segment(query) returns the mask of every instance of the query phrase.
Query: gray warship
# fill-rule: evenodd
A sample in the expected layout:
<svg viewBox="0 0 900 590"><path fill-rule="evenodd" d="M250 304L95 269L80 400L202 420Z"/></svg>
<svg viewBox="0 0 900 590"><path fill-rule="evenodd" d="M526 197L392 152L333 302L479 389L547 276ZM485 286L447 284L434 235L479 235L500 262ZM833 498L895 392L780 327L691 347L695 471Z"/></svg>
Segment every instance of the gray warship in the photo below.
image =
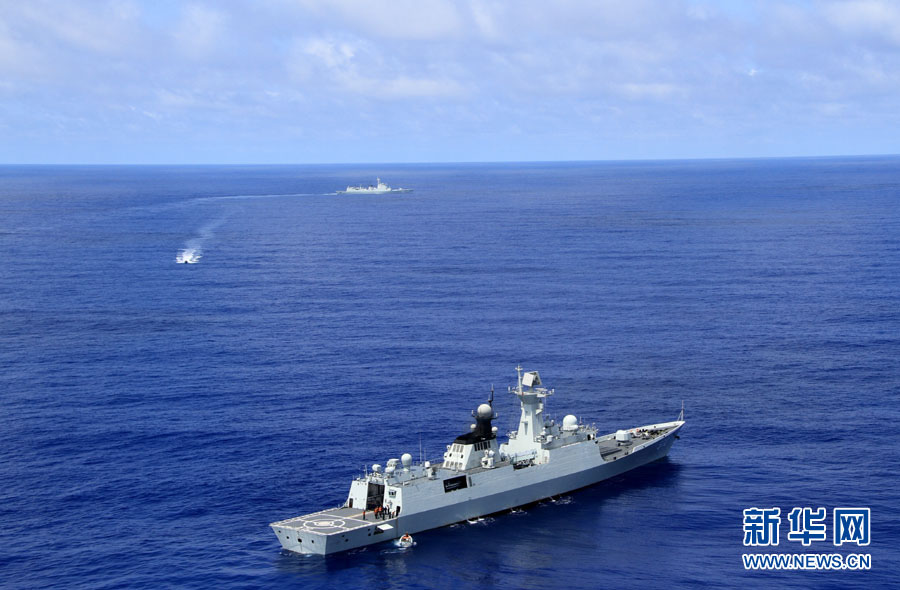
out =
<svg viewBox="0 0 900 590"><path fill-rule="evenodd" d="M561 423L545 418L544 401L555 391L543 387L538 371L524 372L520 365L517 369L517 386L508 390L520 399L521 413L517 430L509 433L507 442L498 444L492 391L489 401L480 405L472 414L475 419L468 432L456 438L447 448L441 461L414 463L410 454L389 460L383 468L378 464L352 481L348 497L342 506L270 524L284 549L305 554L329 554L395 539L406 533L414 533L508 510L594 484L666 456L684 423L683 405L678 420L641 426L602 435L594 427L582 423L573 415L566 415Z"/></svg>

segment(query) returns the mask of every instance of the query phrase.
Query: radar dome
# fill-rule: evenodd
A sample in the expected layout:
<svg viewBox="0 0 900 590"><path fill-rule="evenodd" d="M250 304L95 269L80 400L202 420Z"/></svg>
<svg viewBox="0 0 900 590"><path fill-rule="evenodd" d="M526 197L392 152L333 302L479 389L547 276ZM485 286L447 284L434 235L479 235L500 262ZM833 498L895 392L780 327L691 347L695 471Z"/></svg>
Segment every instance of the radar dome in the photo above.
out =
<svg viewBox="0 0 900 590"><path fill-rule="evenodd" d="M411 454L407 453L404 453L401 457L401 461L402 465L406 468L410 467L410 466L412 462L412 458Z"/></svg>
<svg viewBox="0 0 900 590"><path fill-rule="evenodd" d="M485 420L493 418L493 411L492 407L488 404L485 403L478 406L477 411L477 418Z"/></svg>
<svg viewBox="0 0 900 590"><path fill-rule="evenodd" d="M372 470L374 473L378 473L381 472L382 466L379 464L373 464L372 466Z"/></svg>
<svg viewBox="0 0 900 590"><path fill-rule="evenodd" d="M564 417L563 422L562 429L565 431L572 431L577 430L578 424L578 420L576 416L572 415L568 415Z"/></svg>

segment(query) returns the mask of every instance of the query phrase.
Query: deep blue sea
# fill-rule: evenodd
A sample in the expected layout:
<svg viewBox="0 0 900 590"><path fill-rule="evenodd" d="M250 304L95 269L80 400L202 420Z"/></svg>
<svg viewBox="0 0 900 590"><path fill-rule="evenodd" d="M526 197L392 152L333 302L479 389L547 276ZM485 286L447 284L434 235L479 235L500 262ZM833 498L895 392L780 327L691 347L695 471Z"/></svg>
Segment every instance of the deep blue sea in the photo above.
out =
<svg viewBox="0 0 900 590"><path fill-rule="evenodd" d="M896 585L900 554L900 157L523 164L133 167L0 167L0 586L7 588L305 588L379 589L442 588L880 588ZM417 534L411 551L383 545L325 558L283 553L267 523L341 504L362 467L408 452L436 458L471 422L470 411L496 387L500 432L513 429L519 410L507 391L519 362L557 390L547 406L552 415L576 414L605 432L675 418L684 402L687 424L667 459L525 511ZM747 552L872 554L870 571L745 571L740 556ZM743 509L780 507L783 517L778 547L743 547ZM834 507L870 507L871 541L868 547L831 544ZM806 547L786 537L792 507L826 507L829 540ZM377 196L335 195L345 185L372 182L376 177L414 192ZM175 264L184 250L193 250L197 264Z"/></svg>

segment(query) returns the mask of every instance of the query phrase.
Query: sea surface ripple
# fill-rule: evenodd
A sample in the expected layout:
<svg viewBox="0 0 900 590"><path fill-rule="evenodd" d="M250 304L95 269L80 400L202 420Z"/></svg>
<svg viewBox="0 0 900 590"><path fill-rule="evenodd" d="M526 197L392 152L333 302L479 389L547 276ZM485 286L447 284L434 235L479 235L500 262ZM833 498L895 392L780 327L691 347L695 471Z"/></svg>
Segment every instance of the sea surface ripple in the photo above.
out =
<svg viewBox="0 0 900 590"><path fill-rule="evenodd" d="M556 588L692 587L871 588L895 585L900 549L897 425L900 417L900 158L823 158L670 162L352 166L140 167L0 167L0 521L0 586L7 588ZM551 415L574 414L606 431L675 418L684 401L688 424L667 459L582 491L489 520L420 533L408 552L386 544L325 558L283 553L267 523L343 503L351 479L369 465L407 452L435 457L469 425L469 413L496 385L500 432L512 429L519 411L506 391L517 363L538 371L557 394L548 401ZM742 565L742 510L751 507L871 507L871 570L859 572L746 572ZM332 194L376 176L414 192L379 196ZM783 537L777 552L848 552L824 542L807 550ZM178 253L193 247L203 254L190 264L175 264Z"/></svg>

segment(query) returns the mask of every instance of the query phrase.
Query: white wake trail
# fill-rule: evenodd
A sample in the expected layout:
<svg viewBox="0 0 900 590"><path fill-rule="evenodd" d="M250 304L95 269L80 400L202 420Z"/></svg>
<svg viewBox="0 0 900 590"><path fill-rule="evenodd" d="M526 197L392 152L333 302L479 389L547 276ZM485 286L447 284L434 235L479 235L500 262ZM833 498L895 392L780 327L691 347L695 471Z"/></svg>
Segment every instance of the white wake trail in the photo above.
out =
<svg viewBox="0 0 900 590"><path fill-rule="evenodd" d="M214 236L215 230L226 221L228 213L201 227L198 231L196 236L186 241L176 256L176 264L197 264L203 256L203 249L204 243ZM197 197L184 201L149 207L139 207L134 209L159 211L196 205L236 200L263 199L293 197L324 196L318 193L294 193L290 194L256 194L215 196L207 197Z"/></svg>
<svg viewBox="0 0 900 590"><path fill-rule="evenodd" d="M210 222L201 227L198 231L198 235L186 241L183 247L176 257L176 262L180 264L195 264L199 262L202 257L202 248L204 243L214 236L214 232L227 218L227 214Z"/></svg>
<svg viewBox="0 0 900 590"><path fill-rule="evenodd" d="M194 264L198 262L202 256L196 249L190 248L185 248L177 255L176 260L177 263L190 264Z"/></svg>

